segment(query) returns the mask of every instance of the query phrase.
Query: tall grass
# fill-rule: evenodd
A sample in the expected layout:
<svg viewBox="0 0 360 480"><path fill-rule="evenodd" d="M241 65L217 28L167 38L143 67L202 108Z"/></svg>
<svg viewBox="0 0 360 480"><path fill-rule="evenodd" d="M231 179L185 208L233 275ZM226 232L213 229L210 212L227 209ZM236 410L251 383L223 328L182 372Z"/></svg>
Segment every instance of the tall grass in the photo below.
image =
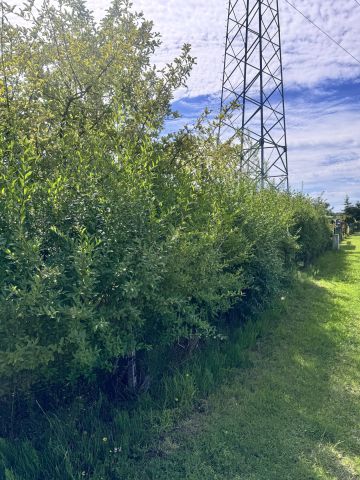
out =
<svg viewBox="0 0 360 480"><path fill-rule="evenodd" d="M249 365L249 350L270 326L269 316L263 315L236 329L229 330L230 336L220 341L214 340L198 349L180 365L174 362L162 367L160 379L148 391L138 398L136 402L119 404L112 402L101 393L95 398L77 397L67 407L58 409L54 412L45 412L40 404L34 405L31 415L21 427L21 434L18 438L0 440L0 457L3 463L2 476L7 480L80 479L84 478L93 479L126 478L136 457L161 454L160 444L164 435L176 427L179 420L192 412L193 408L202 411L206 408L206 398L220 383L232 381L237 368ZM273 311L274 316L282 311L280 306Z"/></svg>

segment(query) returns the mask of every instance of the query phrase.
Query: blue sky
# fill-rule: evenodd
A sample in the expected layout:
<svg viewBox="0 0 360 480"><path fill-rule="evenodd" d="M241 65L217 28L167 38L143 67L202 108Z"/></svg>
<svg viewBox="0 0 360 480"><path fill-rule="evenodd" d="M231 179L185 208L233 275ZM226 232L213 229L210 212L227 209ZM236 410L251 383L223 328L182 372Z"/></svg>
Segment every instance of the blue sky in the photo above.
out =
<svg viewBox="0 0 360 480"><path fill-rule="evenodd" d="M360 65L316 29L288 5L284 0L280 0L287 122L290 181L292 187L315 196L322 194L336 209L340 209L347 193L353 201L360 200ZM192 46L192 53L198 60L187 86L176 93L175 108L183 114L183 119L173 124L170 128L176 128L183 122L193 122L206 106L217 112L220 95L227 7L228 0L133 0L133 9L143 11L147 19L153 20L155 30L161 33L163 42L153 61L160 67L169 62L178 54L182 45L189 42ZM360 23L360 6L353 0L292 0L295 5L330 34L356 57L360 59L359 27ZM88 4L98 17L102 16L110 0L88 0Z"/></svg>

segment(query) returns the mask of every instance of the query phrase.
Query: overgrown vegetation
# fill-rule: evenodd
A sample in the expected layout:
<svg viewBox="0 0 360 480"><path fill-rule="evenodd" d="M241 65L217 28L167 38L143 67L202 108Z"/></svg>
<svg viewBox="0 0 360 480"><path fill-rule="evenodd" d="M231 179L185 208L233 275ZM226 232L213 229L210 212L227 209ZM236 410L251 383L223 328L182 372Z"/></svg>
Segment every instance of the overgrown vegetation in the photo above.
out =
<svg viewBox="0 0 360 480"><path fill-rule="evenodd" d="M177 425L176 429L169 429L137 457L128 459L129 467L117 470L128 480L197 480L208 479L231 480L235 479L272 480L284 479L299 480L357 480L360 475L360 433L359 429L360 407L360 332L359 328L360 286L360 236L354 236L341 247L340 252L328 252L310 269L298 277L283 300L281 309L267 310L252 327L253 335L249 348L242 349L242 333L228 344L229 353L223 351L227 368L222 371L222 383L207 400ZM216 371L210 359L208 369ZM231 362L236 357L239 364Z"/></svg>
<svg viewBox="0 0 360 480"><path fill-rule="evenodd" d="M39 392L46 392L46 405L61 401L63 394L73 409L85 408L83 402L70 403L73 393L92 388L110 378L117 398L122 395L126 384L120 375L122 359L136 352L150 360L175 344L192 345L202 338L213 339L227 329L226 320L232 311L238 319L257 311L273 300L299 261L308 263L327 247L330 237L323 202L270 189L259 191L255 184L242 176L238 169L239 149L235 142L218 145L214 133L217 125L201 117L197 125L166 136L162 135L164 123L173 114L170 107L174 90L185 83L194 62L186 45L178 59L159 72L149 62L160 41L151 24L132 12L127 1L115 0L103 21L98 26L81 0L46 1L38 10L31 1L21 9L12 9L2 2L0 100L1 111L0 138L1 163L0 168L0 364L1 386L0 390L6 418L5 434L11 437L28 435L18 424L18 416L39 401ZM92 472L85 455L90 441L84 441L84 450L74 465L67 455L71 445L54 453L64 457L64 462L56 463L60 479L65 467L69 478L78 478L82 471ZM179 377L177 402L192 404L192 397L206 369L194 377ZM115 423L128 436L130 423L135 432L143 431L149 420L123 412ZM50 470L34 455L28 462L43 468L30 478L49 478ZM166 382L152 386L161 390L155 398L166 398ZM35 441L45 441L51 450L54 439L51 434ZM165 418L163 410L159 419L152 419L150 431ZM99 451L99 462L108 448L105 440ZM92 427L80 428L78 435L88 435ZM44 411L52 430L55 420ZM109 400L96 401L99 410ZM164 410L172 411L164 399ZM102 383L99 391L109 393ZM140 401L147 404L146 394Z"/></svg>
<svg viewBox="0 0 360 480"><path fill-rule="evenodd" d="M351 202L348 196L346 196L344 204L344 212L345 218L348 224L350 224L354 229L354 226L357 230L359 225L360 219L360 203L359 201L355 203Z"/></svg>

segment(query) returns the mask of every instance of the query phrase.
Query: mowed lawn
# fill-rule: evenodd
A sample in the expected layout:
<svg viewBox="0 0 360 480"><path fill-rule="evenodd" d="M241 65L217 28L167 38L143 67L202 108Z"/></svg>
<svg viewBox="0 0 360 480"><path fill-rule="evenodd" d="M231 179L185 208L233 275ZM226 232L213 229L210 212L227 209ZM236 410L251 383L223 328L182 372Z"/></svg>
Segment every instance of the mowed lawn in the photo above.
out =
<svg viewBox="0 0 360 480"><path fill-rule="evenodd" d="M301 275L284 300L283 313L274 320L267 335L258 342L251 352L249 366L238 370L229 381L208 398L205 408L183 421L176 430L162 439L158 454L134 462L133 469L126 479L179 480L311 480L315 479L340 480L360 479L360 236L354 236L343 244L340 252L329 252L319 260L311 273Z"/></svg>

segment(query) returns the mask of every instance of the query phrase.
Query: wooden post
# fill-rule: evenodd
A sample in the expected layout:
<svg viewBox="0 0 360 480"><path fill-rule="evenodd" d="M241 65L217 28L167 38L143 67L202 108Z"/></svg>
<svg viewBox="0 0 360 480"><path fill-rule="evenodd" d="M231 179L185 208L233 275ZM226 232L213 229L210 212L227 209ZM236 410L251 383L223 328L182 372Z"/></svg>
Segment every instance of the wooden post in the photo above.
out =
<svg viewBox="0 0 360 480"><path fill-rule="evenodd" d="M133 350L128 358L128 370L127 375L128 385L131 390L135 390L137 387L137 380L136 359L136 352L137 351Z"/></svg>

